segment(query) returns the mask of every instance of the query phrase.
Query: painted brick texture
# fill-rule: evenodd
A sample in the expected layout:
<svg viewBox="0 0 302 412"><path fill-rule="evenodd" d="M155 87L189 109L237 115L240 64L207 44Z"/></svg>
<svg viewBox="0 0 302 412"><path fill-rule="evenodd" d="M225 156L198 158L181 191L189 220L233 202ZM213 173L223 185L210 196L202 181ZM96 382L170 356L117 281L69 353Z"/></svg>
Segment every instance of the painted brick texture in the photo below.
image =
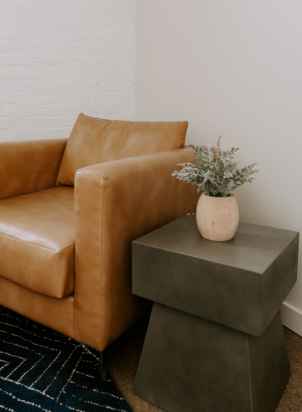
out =
<svg viewBox="0 0 302 412"><path fill-rule="evenodd" d="M80 112L88 115L112 119L134 120L135 110L135 0L0 0L0 140L9 140L59 138L68 137L77 116Z"/></svg>

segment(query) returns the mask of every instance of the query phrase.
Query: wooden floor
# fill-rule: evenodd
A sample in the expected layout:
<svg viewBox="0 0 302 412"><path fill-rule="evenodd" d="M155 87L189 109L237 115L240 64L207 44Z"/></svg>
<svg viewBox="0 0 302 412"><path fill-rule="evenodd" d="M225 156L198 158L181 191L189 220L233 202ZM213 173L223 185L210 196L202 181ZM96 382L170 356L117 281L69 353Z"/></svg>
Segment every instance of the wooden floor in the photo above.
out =
<svg viewBox="0 0 302 412"><path fill-rule="evenodd" d="M134 412L159 412L163 410L137 397L132 394L132 388L139 361L147 326L147 321L143 321L130 330L108 348L107 359L108 370L112 378L129 405ZM302 338L284 327L285 338L291 367L291 378L289 383L276 411L277 412L302 412Z"/></svg>

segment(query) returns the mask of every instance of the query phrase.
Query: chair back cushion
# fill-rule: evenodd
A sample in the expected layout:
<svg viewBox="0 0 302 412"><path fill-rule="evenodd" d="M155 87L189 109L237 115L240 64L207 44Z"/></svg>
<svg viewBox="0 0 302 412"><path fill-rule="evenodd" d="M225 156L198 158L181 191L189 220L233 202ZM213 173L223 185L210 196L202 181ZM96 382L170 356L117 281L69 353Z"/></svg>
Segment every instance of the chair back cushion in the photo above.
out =
<svg viewBox="0 0 302 412"><path fill-rule="evenodd" d="M62 159L57 178L57 185L66 185L73 186L75 173L78 169L95 164L141 155L182 148L184 147L185 140L188 122L184 121L178 122L139 122L114 120L114 121L87 116L81 113L78 117L73 128L65 149Z"/></svg>

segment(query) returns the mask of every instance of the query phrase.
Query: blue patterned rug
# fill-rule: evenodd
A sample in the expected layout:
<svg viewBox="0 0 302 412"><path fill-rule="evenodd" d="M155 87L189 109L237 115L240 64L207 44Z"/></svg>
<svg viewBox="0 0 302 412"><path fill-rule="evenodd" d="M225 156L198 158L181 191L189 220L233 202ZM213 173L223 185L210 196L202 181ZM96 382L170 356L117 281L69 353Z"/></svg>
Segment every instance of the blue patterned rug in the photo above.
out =
<svg viewBox="0 0 302 412"><path fill-rule="evenodd" d="M95 388L95 380L97 364L97 351L79 343L67 337L0 306L0 410L12 412L28 411L85 412L132 412L111 380L107 379L103 384L102 394Z"/></svg>

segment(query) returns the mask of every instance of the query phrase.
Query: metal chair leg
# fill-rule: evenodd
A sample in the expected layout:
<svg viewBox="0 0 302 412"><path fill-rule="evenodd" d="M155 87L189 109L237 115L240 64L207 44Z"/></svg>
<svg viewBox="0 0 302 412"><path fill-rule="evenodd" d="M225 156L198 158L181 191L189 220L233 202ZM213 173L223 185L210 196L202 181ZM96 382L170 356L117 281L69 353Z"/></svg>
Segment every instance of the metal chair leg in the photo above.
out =
<svg viewBox="0 0 302 412"><path fill-rule="evenodd" d="M99 352L99 360L97 369L96 380L97 387L99 391L102 391L102 383L106 380L107 372L107 371L104 360L104 352Z"/></svg>
<svg viewBox="0 0 302 412"><path fill-rule="evenodd" d="M95 381L97 389L101 392L102 392L102 383L107 380L106 379L107 375L107 370L104 359L104 351L102 352L98 351L97 349L91 348L84 344L80 344L85 350L87 352L97 359L98 360L96 374Z"/></svg>

